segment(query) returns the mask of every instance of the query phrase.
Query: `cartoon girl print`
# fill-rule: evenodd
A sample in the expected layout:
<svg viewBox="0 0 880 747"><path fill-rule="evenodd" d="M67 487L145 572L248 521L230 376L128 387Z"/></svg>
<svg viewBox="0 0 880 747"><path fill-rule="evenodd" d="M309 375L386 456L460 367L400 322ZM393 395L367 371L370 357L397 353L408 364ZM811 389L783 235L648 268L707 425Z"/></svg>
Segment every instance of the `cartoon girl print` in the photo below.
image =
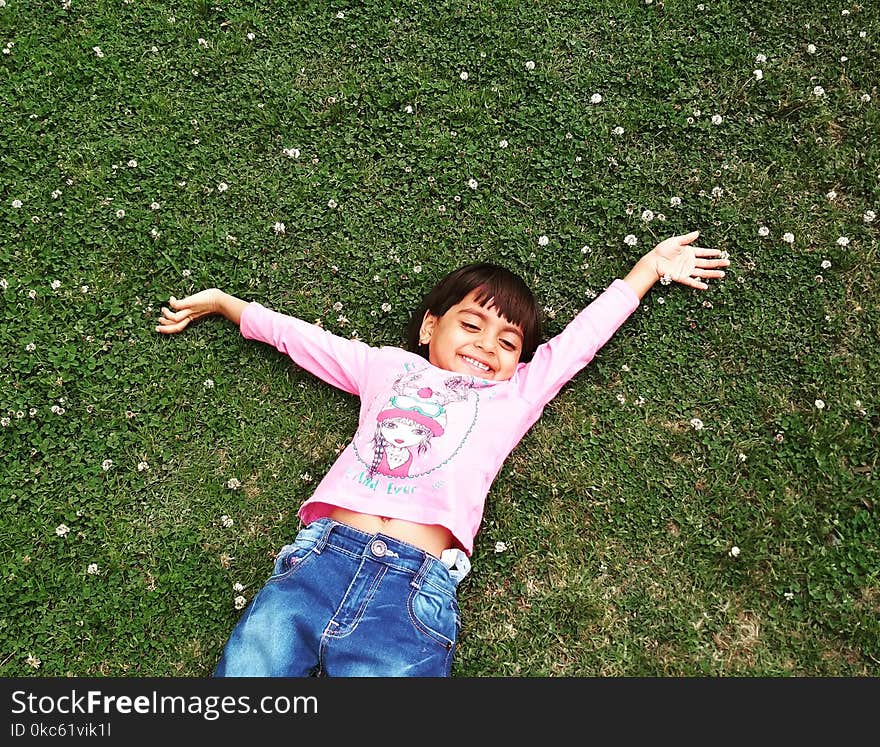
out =
<svg viewBox="0 0 880 747"><path fill-rule="evenodd" d="M432 440L443 435L447 425L447 404L467 399L471 381L464 377L450 377L444 381L444 390L438 391L426 386L419 386L420 373L404 379L399 379L393 386L395 393L382 408L377 417L377 427L372 440L373 456L368 474L371 478L377 473L392 477L409 477L415 454L422 455L429 450Z"/></svg>

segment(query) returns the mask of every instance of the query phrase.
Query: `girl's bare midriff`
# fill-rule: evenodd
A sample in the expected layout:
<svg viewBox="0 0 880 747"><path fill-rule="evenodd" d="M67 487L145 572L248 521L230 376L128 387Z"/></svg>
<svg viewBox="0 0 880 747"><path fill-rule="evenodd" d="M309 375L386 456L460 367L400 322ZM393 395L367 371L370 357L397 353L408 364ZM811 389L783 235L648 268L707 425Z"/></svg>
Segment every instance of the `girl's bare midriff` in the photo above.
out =
<svg viewBox="0 0 880 747"><path fill-rule="evenodd" d="M450 531L439 525L422 524L399 519L381 517L336 507L329 513L330 518L369 533L380 533L411 544L439 558L443 551L457 546Z"/></svg>

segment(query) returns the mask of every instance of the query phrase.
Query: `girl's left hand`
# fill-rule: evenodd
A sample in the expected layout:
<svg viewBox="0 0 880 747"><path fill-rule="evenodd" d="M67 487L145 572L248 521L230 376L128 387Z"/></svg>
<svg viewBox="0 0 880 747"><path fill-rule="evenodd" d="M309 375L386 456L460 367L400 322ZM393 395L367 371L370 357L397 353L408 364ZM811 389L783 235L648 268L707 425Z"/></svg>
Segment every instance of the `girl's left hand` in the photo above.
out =
<svg viewBox="0 0 880 747"><path fill-rule="evenodd" d="M655 259L655 268L661 283L667 284L673 280L684 285L705 291L709 286L698 278L722 278L726 274L718 268L729 266L730 262L719 250L690 246L699 237L699 230L685 235L671 237L659 243L650 254Z"/></svg>

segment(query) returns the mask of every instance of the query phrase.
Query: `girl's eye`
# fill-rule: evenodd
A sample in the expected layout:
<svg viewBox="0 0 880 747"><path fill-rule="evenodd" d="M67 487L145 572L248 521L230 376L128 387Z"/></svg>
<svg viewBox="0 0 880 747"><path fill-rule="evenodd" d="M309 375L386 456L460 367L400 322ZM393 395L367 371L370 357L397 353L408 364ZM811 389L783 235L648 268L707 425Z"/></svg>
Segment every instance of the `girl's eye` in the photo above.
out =
<svg viewBox="0 0 880 747"><path fill-rule="evenodd" d="M477 326L473 324L465 322L464 323L463 321L462 326L466 329L474 331L479 329Z"/></svg>
<svg viewBox="0 0 880 747"><path fill-rule="evenodd" d="M503 347L507 350L511 351L515 349L515 344L507 340L501 340L501 343Z"/></svg>

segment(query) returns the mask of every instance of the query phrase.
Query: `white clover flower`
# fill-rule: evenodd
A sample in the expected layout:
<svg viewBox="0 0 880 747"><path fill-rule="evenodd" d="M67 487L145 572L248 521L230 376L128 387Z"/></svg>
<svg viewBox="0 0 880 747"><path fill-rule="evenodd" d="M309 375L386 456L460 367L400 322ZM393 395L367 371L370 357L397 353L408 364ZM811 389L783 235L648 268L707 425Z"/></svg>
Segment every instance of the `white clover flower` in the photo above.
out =
<svg viewBox="0 0 880 747"><path fill-rule="evenodd" d="M757 69L753 70L753 75L755 79L759 81L763 79L763 71L760 69Z"/></svg>
<svg viewBox="0 0 880 747"><path fill-rule="evenodd" d="M720 125L723 121L723 119L721 115L716 114L711 117L711 121L713 125Z"/></svg>
<svg viewBox="0 0 880 747"><path fill-rule="evenodd" d="M154 201L150 203L150 209L154 211L158 211L161 207L159 202L155 201Z"/></svg>
<svg viewBox="0 0 880 747"><path fill-rule="evenodd" d="M868 223L873 222L876 218L876 213L872 210L867 210L863 215L863 222Z"/></svg>
<svg viewBox="0 0 880 747"><path fill-rule="evenodd" d="M338 312L342 310L343 306L342 302L338 301L333 304L333 310Z"/></svg>
<svg viewBox="0 0 880 747"><path fill-rule="evenodd" d="M240 595L235 597L234 601L234 605L236 610L241 610L246 606L247 602L246 597Z"/></svg>
<svg viewBox="0 0 880 747"><path fill-rule="evenodd" d="M590 103L595 105L601 103L603 99L603 98L600 93L594 93L591 97L590 99Z"/></svg>
<svg viewBox="0 0 880 747"><path fill-rule="evenodd" d="M672 281L671 275L669 273L665 273L660 277L660 281L662 285L669 285Z"/></svg>
<svg viewBox="0 0 880 747"><path fill-rule="evenodd" d="M816 399L814 403L816 409L821 410L825 408L825 404L823 400L819 399Z"/></svg>
<svg viewBox="0 0 880 747"><path fill-rule="evenodd" d="M768 236L770 232L768 227L764 226L760 226L758 230L758 235L764 237Z"/></svg>
<svg viewBox="0 0 880 747"><path fill-rule="evenodd" d="M818 86L818 85L814 87L812 91L813 95L818 96L816 97L821 97L825 95L825 89L821 86Z"/></svg>
<svg viewBox="0 0 880 747"><path fill-rule="evenodd" d="M213 389L215 385L214 381L209 378L203 381L203 387L209 389Z"/></svg>
<svg viewBox="0 0 880 747"><path fill-rule="evenodd" d="M205 49L209 47L209 43L203 38L198 38L197 41L199 46Z"/></svg>
<svg viewBox="0 0 880 747"><path fill-rule="evenodd" d="M329 199L327 204L330 209L335 209L338 205L338 203L333 198Z"/></svg>
<svg viewBox="0 0 880 747"><path fill-rule="evenodd" d="M181 273L183 277L190 277L192 273L190 269L183 269Z"/></svg>
<svg viewBox="0 0 880 747"><path fill-rule="evenodd" d="M290 158L294 158L295 159L300 157L301 153L300 149L294 148L284 148L282 152L285 155Z"/></svg>
<svg viewBox="0 0 880 747"><path fill-rule="evenodd" d="M229 516L224 514L220 517L221 525L225 528L231 528L234 524L234 520Z"/></svg>
<svg viewBox="0 0 880 747"><path fill-rule="evenodd" d="M248 32L246 36L246 38L250 41L254 40L255 38L255 34L252 32Z"/></svg>
<svg viewBox="0 0 880 747"><path fill-rule="evenodd" d="M724 193L724 189L719 186L714 186L711 193L714 198L720 198Z"/></svg>
<svg viewBox="0 0 880 747"><path fill-rule="evenodd" d="M241 482L237 478L233 477L228 480L226 484L229 489L236 490L241 487Z"/></svg>
<svg viewBox="0 0 880 747"><path fill-rule="evenodd" d="M5 290L9 288L8 287L8 281L4 278L0 278L0 290L6 291Z"/></svg>
<svg viewBox="0 0 880 747"><path fill-rule="evenodd" d="M386 302L381 305L381 310L386 313L390 311L392 307L390 303Z"/></svg>
<svg viewBox="0 0 880 747"><path fill-rule="evenodd" d="M131 168L135 168L138 166L138 162L134 159L130 159L127 163L127 165Z"/></svg>
<svg viewBox="0 0 880 747"><path fill-rule="evenodd" d="M499 541L495 543L494 549L495 553L501 553L507 550L507 546L505 542Z"/></svg>
<svg viewBox="0 0 880 747"><path fill-rule="evenodd" d="M844 247L848 246L850 242L849 238L845 236L840 236L836 241L837 245Z"/></svg>
<svg viewBox="0 0 880 747"><path fill-rule="evenodd" d="M698 418L693 418L689 421L691 426L695 430L702 430L704 426L703 422Z"/></svg>
<svg viewBox="0 0 880 747"><path fill-rule="evenodd" d="M118 209L115 214L118 219L120 219L124 218L126 214L124 210L122 209Z"/></svg>
<svg viewBox="0 0 880 747"><path fill-rule="evenodd" d="M863 103L867 103L871 101L871 96L867 93L866 93L861 96L861 100Z"/></svg>
<svg viewBox="0 0 880 747"><path fill-rule="evenodd" d="M33 352L36 348L35 344L33 342L29 343L25 346L25 350L28 352Z"/></svg>
<svg viewBox="0 0 880 747"><path fill-rule="evenodd" d="M140 461L137 466L138 471L140 472L149 470L149 464L145 461Z"/></svg>
<svg viewBox="0 0 880 747"><path fill-rule="evenodd" d="M310 473L309 472L305 472L300 475L300 479L305 482L307 482L307 483L312 481L312 477Z"/></svg>
<svg viewBox="0 0 880 747"><path fill-rule="evenodd" d="M786 600L789 601L793 600L795 595L793 592L789 591L783 593L783 595Z"/></svg>
<svg viewBox="0 0 880 747"><path fill-rule="evenodd" d="M815 54L817 50L816 46L812 43L807 45L806 50L809 54Z"/></svg>
<svg viewBox="0 0 880 747"><path fill-rule="evenodd" d="M9 427L11 424L11 419L8 417L3 416L5 417L0 418L0 426L5 427Z"/></svg>
<svg viewBox="0 0 880 747"><path fill-rule="evenodd" d="M549 244L549 240L548 236L544 235L540 235L538 239L538 245L541 246L546 246Z"/></svg>
<svg viewBox="0 0 880 747"><path fill-rule="evenodd" d="M476 190L478 186L478 182L474 179L472 178L468 180L468 187L473 190Z"/></svg>
<svg viewBox="0 0 880 747"><path fill-rule="evenodd" d="M56 200L61 196L62 192L61 190L57 189L51 193L52 200Z"/></svg>
<svg viewBox="0 0 880 747"><path fill-rule="evenodd" d="M336 18L339 19L343 19L345 18L345 14L343 11L339 11L338 13L337 11Z"/></svg>
<svg viewBox="0 0 880 747"><path fill-rule="evenodd" d="M283 235L286 230L285 224L281 222L277 222L273 225L273 229L276 235Z"/></svg>
<svg viewBox="0 0 880 747"><path fill-rule="evenodd" d="M55 528L56 535L60 537L64 537L68 534L70 530L68 526L62 523Z"/></svg>
<svg viewBox="0 0 880 747"><path fill-rule="evenodd" d="M673 207L680 207L682 204L682 200L679 196L674 196L670 198L670 206Z"/></svg>
<svg viewBox="0 0 880 747"><path fill-rule="evenodd" d="M415 265L413 268L413 272L417 274L421 273L423 269L421 265Z"/></svg>
<svg viewBox="0 0 880 747"><path fill-rule="evenodd" d="M11 205L14 209L19 209L21 208L23 204L21 200L19 199L16 199L12 200Z"/></svg>
<svg viewBox="0 0 880 747"><path fill-rule="evenodd" d="M99 46L94 46L92 49L95 54L98 58L102 58L104 57L104 53L103 52Z"/></svg>
<svg viewBox="0 0 880 747"><path fill-rule="evenodd" d="M823 269L827 269L831 267L831 262L828 260L823 260L821 264L821 268Z"/></svg>
<svg viewBox="0 0 880 747"><path fill-rule="evenodd" d="M29 653L26 660L27 665L31 666L31 667L36 669L40 668L42 661L32 653Z"/></svg>
<svg viewBox="0 0 880 747"><path fill-rule="evenodd" d="M502 139L499 143L499 147L503 149L507 148L509 144L507 140L506 139Z"/></svg>
<svg viewBox="0 0 880 747"><path fill-rule="evenodd" d="M525 69L530 71L535 69L535 62L531 60L525 62Z"/></svg>
<svg viewBox="0 0 880 747"><path fill-rule="evenodd" d="M103 460L101 467L104 472L108 471L112 468L113 464L112 460L108 458L108 459Z"/></svg>
<svg viewBox="0 0 880 747"><path fill-rule="evenodd" d="M466 81L469 77L467 72L465 71L461 71L459 76L462 81Z"/></svg>
<svg viewBox="0 0 880 747"><path fill-rule="evenodd" d="M756 55L755 62L761 64L759 63L764 63L768 60L767 59L766 55L759 53L760 54Z"/></svg>
<svg viewBox="0 0 880 747"><path fill-rule="evenodd" d="M795 239L794 235L790 232L783 233L782 240L787 243L792 244L793 244Z"/></svg>
<svg viewBox="0 0 880 747"><path fill-rule="evenodd" d="M739 462L745 462L747 459L747 455L741 452L738 454L738 458Z"/></svg>
<svg viewBox="0 0 880 747"><path fill-rule="evenodd" d="M730 556L735 558L739 556L741 552L739 547L737 546L732 546L729 552Z"/></svg>
<svg viewBox="0 0 880 747"><path fill-rule="evenodd" d="M636 236L632 234L628 234L623 239L624 243L630 246L634 246L639 242Z"/></svg>
<svg viewBox="0 0 880 747"><path fill-rule="evenodd" d="M617 126L612 130L612 134L619 136L624 134L624 128L620 126Z"/></svg>
<svg viewBox="0 0 880 747"><path fill-rule="evenodd" d="M404 110L406 114L413 114L414 110L412 106L411 105L407 105Z"/></svg>
<svg viewBox="0 0 880 747"><path fill-rule="evenodd" d="M239 582L236 582L233 586L233 590L236 592L241 592L245 589L244 585Z"/></svg>
<svg viewBox="0 0 880 747"><path fill-rule="evenodd" d="M626 400L625 396L623 394L619 393L616 395L616 399L622 404L625 404Z"/></svg>
<svg viewBox="0 0 880 747"><path fill-rule="evenodd" d="M95 575L99 573L99 568L97 563L90 563L87 567L87 574L91 575Z"/></svg>
<svg viewBox="0 0 880 747"><path fill-rule="evenodd" d="M228 187L228 184L224 182L219 182L217 186L217 191L219 192L223 192L227 191Z"/></svg>
<svg viewBox="0 0 880 747"><path fill-rule="evenodd" d="M651 222L654 218L654 212L648 209L644 209L641 214L641 220L645 222Z"/></svg>
<svg viewBox="0 0 880 747"><path fill-rule="evenodd" d="M826 198L831 201L835 200L837 196L837 192L834 190L830 190L830 191L826 193Z"/></svg>

